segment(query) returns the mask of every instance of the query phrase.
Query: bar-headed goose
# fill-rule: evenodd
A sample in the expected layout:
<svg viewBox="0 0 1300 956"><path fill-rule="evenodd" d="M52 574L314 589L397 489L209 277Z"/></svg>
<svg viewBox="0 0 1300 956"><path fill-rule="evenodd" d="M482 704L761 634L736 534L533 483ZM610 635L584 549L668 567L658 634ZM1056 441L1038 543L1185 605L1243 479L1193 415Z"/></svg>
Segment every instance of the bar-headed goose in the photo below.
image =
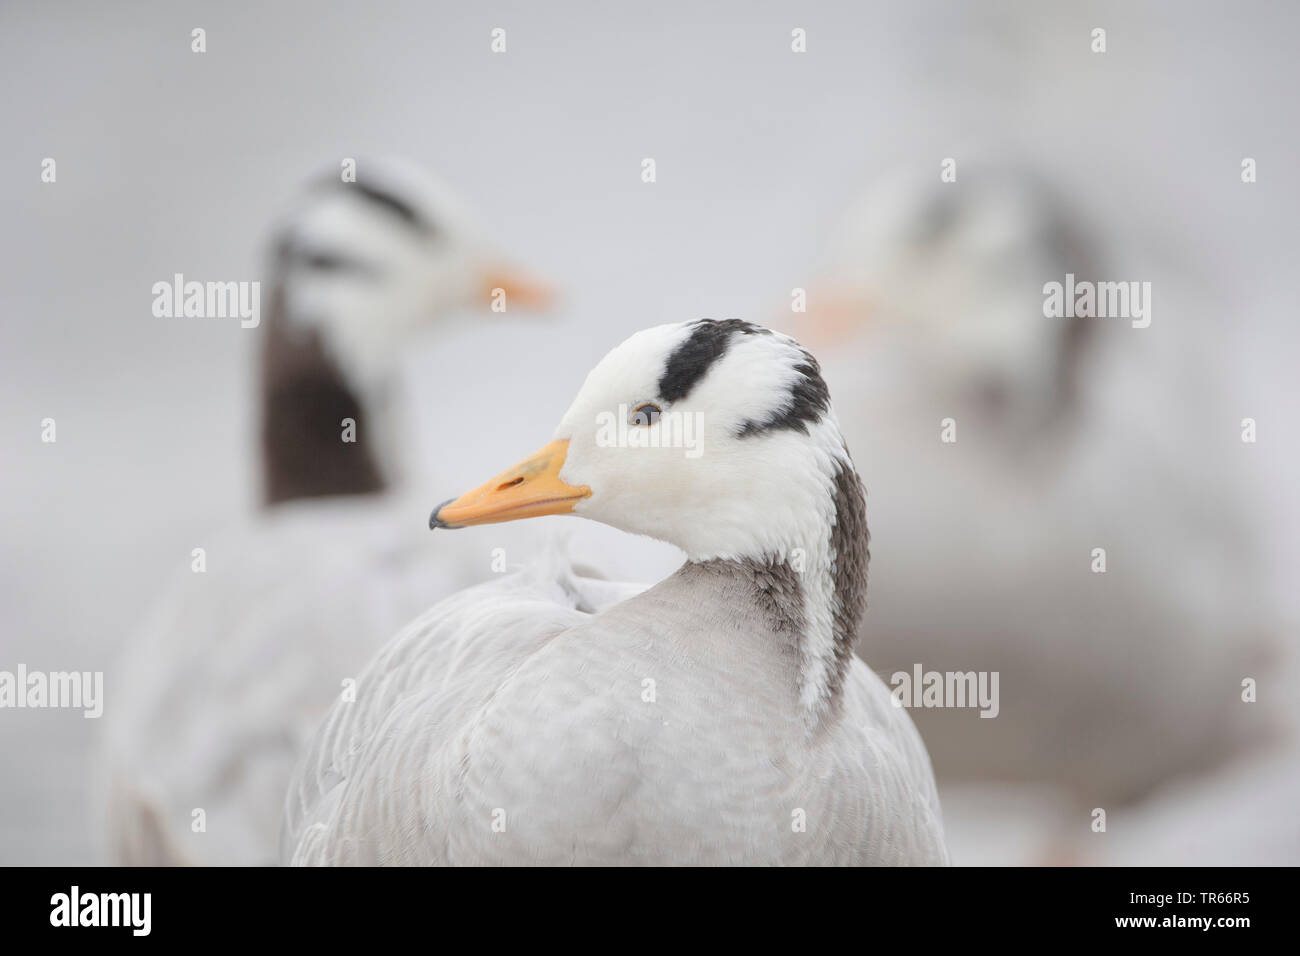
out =
<svg viewBox="0 0 1300 956"><path fill-rule="evenodd" d="M111 678L116 703L106 713L109 851L121 863L273 864L284 790L301 745L365 660L393 630L439 597L489 576L487 558L470 561L457 548L427 549L421 522L412 522L393 491L408 478L395 365L418 333L463 311L487 311L495 290L503 290L508 311L544 302L545 287L506 267L445 187L404 165L362 162L356 182L321 181L308 190L278 235L271 264L271 303L261 325L260 452L264 507L247 525L205 543L203 574L188 568L156 608Z"/></svg>
<svg viewBox="0 0 1300 956"><path fill-rule="evenodd" d="M687 552L687 564L650 590L590 614L567 572L546 569L466 590L440 603L399 633L365 669L354 704L336 703L295 777L286 804L285 857L295 863L469 864L474 863L600 864L819 863L937 864L947 862L941 818L927 753L907 714L851 651L865 603L868 549L863 489L843 441L816 360L792 339L740 320L705 320L645 329L615 348L593 369L548 445L513 468L434 511L430 526L449 529L543 515L575 514L669 542Z"/></svg>
<svg viewBox="0 0 1300 956"><path fill-rule="evenodd" d="M835 388L846 432L879 499L872 526L883 557L874 568L870 662L882 672L998 673L1002 697L996 719L980 719L974 709L937 708L915 711L941 783L959 780L1033 780L1065 787L1082 810L1132 797L1170 776L1222 759L1251 732L1258 713L1239 704L1240 679L1257 672L1268 602L1255 592L1257 557L1239 503L1247 498L1232 472L1234 451L1242 448L1212 371L1197 365L1196 303L1177 300L1186 277L1161 283L1159 273L1126 270L1112 243L1101 247L1061 193L1027 168L967 164L954 184L927 171L888 178L848 215L820 286L810 289L803 338L828 342L825 375ZM1156 304L1150 328L1134 328L1132 318L1068 318L1044 313L1047 283L1066 283L1070 274L1080 283L1152 277Z"/></svg>
<svg viewBox="0 0 1300 956"><path fill-rule="evenodd" d="M965 431L978 426L1016 450L1040 437L1042 431L1069 417L1096 324L1084 318L1043 319L1043 284L1073 271L1079 280L1096 279L1096 245L1046 181L1024 169L964 163L960 182L948 183L911 169L888 175L849 209L832 238L799 328L806 341L848 352L855 363L875 354L884 374L860 383L862 390L887 396L906 389L911 402L923 395L928 404L961 411Z"/></svg>

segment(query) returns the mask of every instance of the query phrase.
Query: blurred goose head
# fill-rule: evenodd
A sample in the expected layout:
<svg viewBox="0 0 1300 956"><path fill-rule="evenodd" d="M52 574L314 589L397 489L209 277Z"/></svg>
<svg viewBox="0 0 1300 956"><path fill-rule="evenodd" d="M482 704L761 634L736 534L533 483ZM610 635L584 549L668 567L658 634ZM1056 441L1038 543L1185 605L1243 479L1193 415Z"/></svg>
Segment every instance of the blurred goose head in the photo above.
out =
<svg viewBox="0 0 1300 956"><path fill-rule="evenodd" d="M848 666L857 625L865 606L867 535L863 489L843 441L817 361L790 337L735 319L666 325L639 332L608 353L590 373L547 446L477 488L433 510L431 528L456 528L544 515L575 514L676 545L695 563L722 561L757 569L772 588L800 592L808 641L803 701L812 712L834 695L835 678Z"/></svg>
<svg viewBox="0 0 1300 956"><path fill-rule="evenodd" d="M1079 280L1092 275L1091 252L1065 207L1042 180L1020 168L987 168L973 163L962 165L958 182L945 183L934 172L900 174L885 180L850 211L833 241L822 281L811 289L800 335L816 345L844 345L858 336L873 336L872 351L899 360L901 374L949 407L1014 426L1050 419L1069 405L1078 369L1086 320L1044 317L1044 284L1074 273Z"/></svg>
<svg viewBox="0 0 1300 956"><path fill-rule="evenodd" d="M355 183L326 177L310 185L277 234L272 263L274 298L263 340L263 452L267 502L379 490L400 478L403 470L395 384L398 362L422 332L474 312L545 310L553 299L551 288L513 265L480 234L477 224L448 187L421 170L391 161L359 163ZM357 422L351 442L341 439L344 418Z"/></svg>

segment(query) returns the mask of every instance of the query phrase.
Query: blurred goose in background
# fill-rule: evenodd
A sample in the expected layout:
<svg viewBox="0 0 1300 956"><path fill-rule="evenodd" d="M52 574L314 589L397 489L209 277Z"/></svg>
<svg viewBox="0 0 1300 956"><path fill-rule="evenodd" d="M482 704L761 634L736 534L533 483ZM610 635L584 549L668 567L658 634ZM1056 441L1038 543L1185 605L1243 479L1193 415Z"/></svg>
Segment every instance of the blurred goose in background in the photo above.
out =
<svg viewBox="0 0 1300 956"><path fill-rule="evenodd" d="M1241 678L1258 673L1271 622L1258 582L1254 532L1243 519L1230 458L1241 447L1234 417L1217 402L1212 376L1198 366L1191 313L1177 304L1176 282L1155 281L1153 326L1136 330L1127 319L1045 318L1045 283L1141 277L1098 275L1097 249L1075 226L1075 214L1028 169L966 165L955 184L928 173L887 178L848 214L798 332L808 342L836 345L824 373L837 392L844 429L874 495L873 531L883 557L873 569L873 617L860 650L883 675L924 670L1000 672L1000 711L990 720L971 709L914 710L946 798L954 781L1029 781L1061 789L1066 815L1087 827L1087 808L1135 797L1176 773L1213 765L1258 730L1259 713L1240 702ZM1096 547L1105 549L1106 573L1094 573ZM950 418L956 441L940 440Z"/></svg>
<svg viewBox="0 0 1300 956"><path fill-rule="evenodd" d="M413 168L389 162L360 164L357 182L321 181L308 190L277 236L271 270L272 302L261 326L260 449L264 507L252 521L207 548L205 573L185 573L159 604L112 676L115 704L107 714L105 748L110 848L116 862L130 864L267 864L275 862L280 814L290 771L307 735L383 638L439 597L489 576L489 556L453 546L428 548L418 507L404 508L399 491L409 472L396 364L420 333L467 310L487 310L495 288L504 291L508 309L543 306L550 295L544 286L505 265L446 187ZM347 419L355 423L351 442L343 439Z"/></svg>
<svg viewBox="0 0 1300 956"><path fill-rule="evenodd" d="M944 863L946 857L939 806L926 750L906 713L851 650L865 608L868 539L862 486L845 446L815 359L788 337L739 320L701 321L642 330L611 351L590 374L548 445L520 464L434 511L430 526L449 529L568 512L673 543L688 555L680 570L650 589L612 605L583 600L581 583L563 565L488 583L447 598L397 635L367 667L354 704L335 704L295 777L286 805L284 858L298 864L545 864ZM699 455L688 454L685 429L699 426Z"/></svg>

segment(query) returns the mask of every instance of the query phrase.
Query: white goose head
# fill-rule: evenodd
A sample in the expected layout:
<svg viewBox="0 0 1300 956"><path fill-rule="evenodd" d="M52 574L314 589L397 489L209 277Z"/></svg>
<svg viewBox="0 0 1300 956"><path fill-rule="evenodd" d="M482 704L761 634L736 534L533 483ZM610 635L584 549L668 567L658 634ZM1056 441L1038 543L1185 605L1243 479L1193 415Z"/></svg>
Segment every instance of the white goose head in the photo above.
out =
<svg viewBox="0 0 1300 956"><path fill-rule="evenodd" d="M311 185L279 231L272 258L274 302L264 331L262 445L266 501L376 491L401 479L404 468L400 411L393 387L398 361L420 332L471 311L487 312L501 293L507 311L545 307L552 296L547 286L512 267L483 238L451 190L421 170L392 161L359 163L355 183L328 176ZM358 422L355 442L340 442L340 422L347 417Z"/></svg>
<svg viewBox="0 0 1300 956"><path fill-rule="evenodd" d="M274 261L286 321L296 329L317 334L352 383L364 388L387 376L414 334L466 310L488 310L496 288L504 292L506 309L546 307L552 296L549 288L514 267L481 236L476 223L449 187L421 170L392 160L359 164L356 182L341 182L337 176L317 181L279 232Z"/></svg>
<svg viewBox="0 0 1300 956"><path fill-rule="evenodd" d="M913 170L887 177L850 210L831 246L823 280L811 291L800 333L822 348L860 332L878 336L877 348L893 352L907 370L907 379L947 407L967 409L1020 427L1061 409L1071 399L1085 326L1081 321L1044 317L1044 283L1064 280L1067 272L1093 278L1092 250L1061 198L1039 177L1022 168L989 167L973 162L962 165L960 181L945 183L937 175Z"/></svg>
<svg viewBox="0 0 1300 956"><path fill-rule="evenodd" d="M430 518L431 528L456 528L550 514L578 514L629 532L647 535L681 547L692 563L731 562L786 576L787 587L799 591L805 667L800 694L813 712L832 699L848 662L865 603L867 538L862 486L846 449L816 360L790 337L735 319L658 326L635 334L605 356L590 374L547 446L480 487L438 507Z"/></svg>

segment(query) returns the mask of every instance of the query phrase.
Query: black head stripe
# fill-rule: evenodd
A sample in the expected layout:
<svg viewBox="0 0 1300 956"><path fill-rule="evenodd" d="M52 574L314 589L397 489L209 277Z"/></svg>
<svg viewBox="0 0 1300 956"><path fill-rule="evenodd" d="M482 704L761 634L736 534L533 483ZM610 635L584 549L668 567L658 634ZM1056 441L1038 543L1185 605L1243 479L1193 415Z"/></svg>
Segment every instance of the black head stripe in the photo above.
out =
<svg viewBox="0 0 1300 956"><path fill-rule="evenodd" d="M658 384L660 397L669 403L688 396L718 360L726 354L736 335L772 335L770 330L739 319L717 320L704 319L693 323L691 335L669 356ZM807 433L808 425L821 419L829 408L829 394L815 357L790 340L790 348L798 357L798 364L794 366L797 375L784 402L774 408L766 418L742 422L737 434L742 437L780 429L794 429Z"/></svg>
<svg viewBox="0 0 1300 956"><path fill-rule="evenodd" d="M819 421L829 408L829 393L816 359L810 354L803 350L804 361L794 368L798 375L792 384L786 404L762 421L747 421L741 427L738 434L742 437L780 429L793 429L807 434L809 424Z"/></svg>
<svg viewBox="0 0 1300 956"><path fill-rule="evenodd" d="M306 272L314 274L348 274L372 279L382 275L382 269L374 263L357 258L345 251L326 248L314 248L296 239L290 233L283 233L274 243L274 261L276 269L283 275L293 272Z"/></svg>
<svg viewBox="0 0 1300 956"><path fill-rule="evenodd" d="M670 402L686 398L712 367L727 351L733 334L771 334L769 330L739 319L719 320L703 319L693 323L693 332L668 358L658 384L660 398Z"/></svg>
<svg viewBox="0 0 1300 956"><path fill-rule="evenodd" d="M353 257L345 253L322 250L302 253L299 260L304 268L319 273L350 273L358 276L373 277L379 274L381 270L373 264Z"/></svg>
<svg viewBox="0 0 1300 956"><path fill-rule="evenodd" d="M398 220L411 230L424 236L432 236L438 232L437 226L422 215L416 207L398 194L361 179L345 182L334 176L328 176L316 181L320 189L345 189L362 201Z"/></svg>
<svg viewBox="0 0 1300 956"><path fill-rule="evenodd" d="M390 212L416 231L427 235L434 231L432 224L426 221L411 204L395 194L358 179L356 182L342 184L381 209Z"/></svg>

